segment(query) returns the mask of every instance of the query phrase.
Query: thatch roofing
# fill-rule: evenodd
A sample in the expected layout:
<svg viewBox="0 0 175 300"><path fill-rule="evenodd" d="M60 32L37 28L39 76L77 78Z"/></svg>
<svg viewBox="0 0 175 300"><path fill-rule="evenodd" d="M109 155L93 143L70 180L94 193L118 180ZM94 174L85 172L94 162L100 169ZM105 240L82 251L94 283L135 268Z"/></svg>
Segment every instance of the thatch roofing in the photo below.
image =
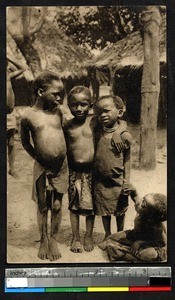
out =
<svg viewBox="0 0 175 300"><path fill-rule="evenodd" d="M125 38L105 48L101 53L101 54L94 58L93 61L89 62L89 66L94 66L98 69L102 69L102 68L111 66L117 69L120 69L126 66L131 66L129 67L137 68L143 65L144 56L143 49L143 40L140 31L136 31L129 35ZM166 62L166 19L162 17L162 22L160 28L160 62Z"/></svg>
<svg viewBox="0 0 175 300"><path fill-rule="evenodd" d="M42 69L49 69L58 73L61 77L65 77L72 76L72 77L76 76L80 77L86 74L86 69L84 66L85 61L86 61L91 57L79 46L78 46L67 36L56 26L52 24L46 20L43 25L41 29L37 34L35 41L33 45L37 50L39 54L41 62Z"/></svg>

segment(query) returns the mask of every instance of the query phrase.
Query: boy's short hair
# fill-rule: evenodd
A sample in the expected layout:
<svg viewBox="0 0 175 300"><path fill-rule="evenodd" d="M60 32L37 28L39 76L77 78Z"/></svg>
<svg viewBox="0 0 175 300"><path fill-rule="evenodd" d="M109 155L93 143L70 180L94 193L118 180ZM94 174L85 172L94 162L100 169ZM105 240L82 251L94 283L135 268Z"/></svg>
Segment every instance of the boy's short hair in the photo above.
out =
<svg viewBox="0 0 175 300"><path fill-rule="evenodd" d="M152 194L153 198L155 202L154 208L153 206L152 208L153 210L150 215L152 216L150 217L155 219L154 220L162 222L167 220L167 197L165 195L158 193L154 193L156 194Z"/></svg>
<svg viewBox="0 0 175 300"><path fill-rule="evenodd" d="M96 104L101 101L104 100L108 99L112 99L117 109L124 109L124 104L122 100L119 96L115 95L104 95L100 97L99 98L96 102Z"/></svg>
<svg viewBox="0 0 175 300"><path fill-rule="evenodd" d="M81 94L81 93L87 96L89 100L90 104L92 102L92 98L91 93L89 89L90 88L88 88L84 86L78 85L80 86L76 86L72 88L68 94L68 103L69 103L72 97L73 96L77 94Z"/></svg>
<svg viewBox="0 0 175 300"><path fill-rule="evenodd" d="M37 96L38 92L38 89L41 88L44 90L50 85L53 80L60 81L61 81L61 79L56 73L49 71L44 71L40 73L33 81L33 83L32 83L35 96Z"/></svg>

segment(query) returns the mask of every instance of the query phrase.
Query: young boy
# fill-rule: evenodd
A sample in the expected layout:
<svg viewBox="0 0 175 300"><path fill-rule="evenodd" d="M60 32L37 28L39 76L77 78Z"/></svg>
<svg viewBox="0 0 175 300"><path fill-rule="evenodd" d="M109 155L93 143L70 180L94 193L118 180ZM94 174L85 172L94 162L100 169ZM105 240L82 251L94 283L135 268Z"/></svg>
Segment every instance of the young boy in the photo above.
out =
<svg viewBox="0 0 175 300"><path fill-rule="evenodd" d="M104 242L111 233L111 215L115 214L118 232L119 231L123 230L125 213L128 205L128 196L122 191L124 180L129 180L130 174L130 154L131 136L127 130L126 122L120 120L124 111L124 105L122 101L118 96L104 95L97 100L96 105L96 110L101 126L97 139L97 147L95 157L95 173L94 184L95 206L95 211L97 215L101 215L105 233Z"/></svg>
<svg viewBox="0 0 175 300"><path fill-rule="evenodd" d="M76 86L69 92L68 99L68 104L71 112L74 117L73 119L69 120L65 128L65 133L67 144L67 150L69 170L69 202L70 218L73 236L71 244L70 250L74 252L82 252L84 247L84 251L91 251L94 247L92 236L94 221L93 201L92 194L92 168L94 156L94 145L93 130L94 126L91 118L88 114L91 106L91 94L88 88L81 86ZM79 226L79 215L86 215L86 232L83 247L80 241Z"/></svg>
<svg viewBox="0 0 175 300"><path fill-rule="evenodd" d="M166 261L167 257L167 238L165 225L161 222L166 221L167 217L167 201L166 196L161 194L157 194L153 193L145 195L142 200L138 195L136 191L130 183L128 186L124 188L125 192L131 192L131 197L135 203L135 207L137 215L134 221L134 229L120 232L113 234L108 237L104 246L103 250L107 250L111 262L112 261L143 262L155 262Z"/></svg>
<svg viewBox="0 0 175 300"><path fill-rule="evenodd" d="M40 247L38 254L39 259L44 259L57 260L61 255L58 250L57 245L57 237L61 221L61 210L63 194L67 192L68 184L68 173L66 153L66 145L62 128L62 114L60 108L60 102L63 96L63 84L57 74L47 71L42 73L34 80L33 85L36 98L36 102L34 106L26 110L21 121L21 138L23 147L35 161L34 168L34 177L33 198L38 204L38 222L41 236ZM50 240L47 231L47 216L49 208L51 211L51 227Z"/></svg>
<svg viewBox="0 0 175 300"><path fill-rule="evenodd" d="M15 153L14 140L16 125L16 117L14 113L15 101L15 97L12 86L11 80L12 80L20 75L27 70L19 63L12 59L7 56L7 63L8 61L7 68L7 88L6 93L7 93L6 97L7 103L6 102L7 120L7 144L8 154L9 166L9 170L8 172L11 176L16 177L17 175L15 171ZM11 66L8 64L11 63Z"/></svg>

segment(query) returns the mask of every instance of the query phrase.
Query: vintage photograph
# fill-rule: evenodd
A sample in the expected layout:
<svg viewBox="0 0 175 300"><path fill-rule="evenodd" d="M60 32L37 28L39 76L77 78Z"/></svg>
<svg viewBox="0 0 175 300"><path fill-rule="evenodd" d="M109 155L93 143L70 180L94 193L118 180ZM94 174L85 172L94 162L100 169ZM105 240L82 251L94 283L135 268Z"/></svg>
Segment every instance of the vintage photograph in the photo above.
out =
<svg viewBox="0 0 175 300"><path fill-rule="evenodd" d="M14 263L113 263L158 263L167 261L167 75L166 6L8 6L6 10L6 78L7 134L7 263Z"/></svg>

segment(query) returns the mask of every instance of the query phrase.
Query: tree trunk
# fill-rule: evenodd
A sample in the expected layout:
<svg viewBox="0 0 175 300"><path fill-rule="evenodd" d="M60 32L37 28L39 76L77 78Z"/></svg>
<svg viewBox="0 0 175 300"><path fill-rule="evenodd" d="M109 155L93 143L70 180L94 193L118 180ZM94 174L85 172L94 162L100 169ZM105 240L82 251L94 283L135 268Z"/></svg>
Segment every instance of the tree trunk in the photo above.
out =
<svg viewBox="0 0 175 300"><path fill-rule="evenodd" d="M109 67L110 79L110 84L109 82L110 86L110 95L114 96L113 95L115 94L113 93L114 79L115 70L109 63Z"/></svg>
<svg viewBox="0 0 175 300"><path fill-rule="evenodd" d="M158 104L160 88L160 82L159 78L160 74L159 57L159 30L161 18L158 8L154 6L148 6L142 14L141 19L144 31L144 60L142 80L141 91L142 104L141 105L141 118L140 141L140 151L139 160L140 168L148 170L155 168L156 164L156 146L157 126Z"/></svg>
<svg viewBox="0 0 175 300"><path fill-rule="evenodd" d="M23 41L16 41L17 46L18 46L21 52L24 56L26 60L26 61L30 68L34 76L35 76L42 70L41 65L41 63L38 51L34 48L33 43L31 39L31 37L27 37L24 39L24 43Z"/></svg>
<svg viewBox="0 0 175 300"><path fill-rule="evenodd" d="M35 48L33 44L35 40L37 34L43 25L44 24L45 16L47 11L47 7L44 7L40 8L40 13L37 14L38 18L36 16L32 15L32 8L27 6L21 6L23 7L19 7L18 14L18 16L19 20L16 20L15 27L17 29L15 32L13 24L9 23L8 29L15 41L22 54L23 54L25 58L27 63L30 67L34 76L38 74L41 70L41 63L40 56L37 49ZM13 8L9 8L12 10L13 12Z"/></svg>
<svg viewBox="0 0 175 300"><path fill-rule="evenodd" d="M99 88L100 84L97 78L96 70L95 67L93 67L89 69L88 72L92 88L92 93L93 93L92 97L93 99L93 103L97 102L96 101L99 97Z"/></svg>

